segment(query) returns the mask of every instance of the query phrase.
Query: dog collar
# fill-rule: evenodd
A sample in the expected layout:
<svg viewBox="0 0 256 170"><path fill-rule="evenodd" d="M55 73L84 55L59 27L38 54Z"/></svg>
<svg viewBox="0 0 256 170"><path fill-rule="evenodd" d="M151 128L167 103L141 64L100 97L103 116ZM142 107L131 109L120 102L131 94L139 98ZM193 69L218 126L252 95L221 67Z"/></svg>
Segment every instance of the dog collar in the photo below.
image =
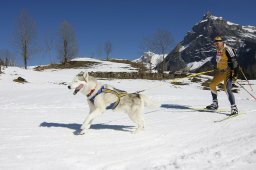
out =
<svg viewBox="0 0 256 170"><path fill-rule="evenodd" d="M93 104L94 102L94 100L97 95L101 93L102 93L102 92L104 88L104 86L103 86L95 93L97 94L95 94L89 98L89 96L88 98ZM88 93L87 97L88 95L89 95ZM94 90L95 90L95 89L94 88Z"/></svg>
<svg viewBox="0 0 256 170"><path fill-rule="evenodd" d="M97 86L96 84L95 88L90 91L87 95L87 97L90 97L95 90Z"/></svg>
<svg viewBox="0 0 256 170"><path fill-rule="evenodd" d="M89 93L88 95L87 93L87 97L90 97L95 90L96 89L92 89Z"/></svg>

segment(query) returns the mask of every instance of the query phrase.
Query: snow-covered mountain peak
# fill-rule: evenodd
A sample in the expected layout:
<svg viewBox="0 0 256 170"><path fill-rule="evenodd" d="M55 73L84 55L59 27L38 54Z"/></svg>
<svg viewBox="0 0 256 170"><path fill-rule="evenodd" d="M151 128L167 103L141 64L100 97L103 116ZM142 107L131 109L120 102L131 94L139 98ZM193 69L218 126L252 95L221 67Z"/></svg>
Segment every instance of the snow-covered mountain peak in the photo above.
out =
<svg viewBox="0 0 256 170"><path fill-rule="evenodd" d="M184 38L179 44L180 48L177 49L178 45L168 55L164 61L167 71L173 72L189 68L194 68L189 71L198 71L203 70L212 69L214 64L214 57L216 53L215 47L213 45L213 38L216 36L221 36L226 44L237 50L237 54L239 59L239 65L243 68L250 78L255 78L255 69L256 62L255 58L256 50L256 26L243 26L230 21L223 19L225 18L215 16L208 12L203 16L202 20L195 24L192 28L192 30L187 33ZM208 57L213 58L209 62L205 62ZM178 58L177 62L173 62L174 58ZM179 65L179 67L176 66L180 63L185 63ZM202 65L197 63L204 63L206 63ZM198 68L194 67L198 65Z"/></svg>
<svg viewBox="0 0 256 170"><path fill-rule="evenodd" d="M168 55L166 54L157 54L150 51L146 51L148 52L144 52L144 53L140 58L133 60L134 62L138 63L142 63L146 65L146 67L151 68L149 67L154 68L159 64L159 63L163 61L163 56L164 58Z"/></svg>

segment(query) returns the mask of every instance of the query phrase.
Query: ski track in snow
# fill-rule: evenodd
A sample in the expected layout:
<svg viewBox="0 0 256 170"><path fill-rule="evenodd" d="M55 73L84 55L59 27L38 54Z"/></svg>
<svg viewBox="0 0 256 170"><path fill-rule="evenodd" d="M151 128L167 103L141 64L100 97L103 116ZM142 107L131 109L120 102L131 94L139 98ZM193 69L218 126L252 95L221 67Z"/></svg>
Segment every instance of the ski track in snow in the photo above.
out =
<svg viewBox="0 0 256 170"><path fill-rule="evenodd" d="M0 122L0 169L9 170L17 169L21 170L34 169L44 170L49 169L57 170L62 169L102 169L106 170L139 169L187 169L191 170L206 169L249 169L253 170L256 166L256 103L242 88L239 93L235 95L239 111L247 113L240 116L218 123L213 122L226 116L222 114L196 111L187 107L203 107L211 102L209 91L202 90L198 84L194 83L187 86L174 86L166 81L136 80L100 80L101 83L106 83L130 92L134 92L142 89L153 88L142 93L163 105L163 107L151 109L146 108L144 116L146 127L144 131L135 135L130 133L135 129L135 125L125 114L108 111L94 121L90 131L85 135L76 135L89 110L85 97L80 94L74 96L61 82L68 83L81 70L69 69L71 70L37 72L18 68L8 68L0 76L0 113L1 117ZM229 111L229 103L225 92L219 92L219 101L220 107ZM21 75L30 83L20 84L11 81Z"/></svg>

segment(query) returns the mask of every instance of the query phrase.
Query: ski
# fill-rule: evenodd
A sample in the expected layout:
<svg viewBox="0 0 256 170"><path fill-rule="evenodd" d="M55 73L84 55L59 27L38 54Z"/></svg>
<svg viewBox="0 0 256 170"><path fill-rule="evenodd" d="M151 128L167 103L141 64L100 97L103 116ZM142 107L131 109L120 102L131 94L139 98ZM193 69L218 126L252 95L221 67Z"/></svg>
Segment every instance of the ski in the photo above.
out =
<svg viewBox="0 0 256 170"><path fill-rule="evenodd" d="M224 118L219 120L214 121L214 123L216 123L224 121L235 117L239 116L243 114L246 114L244 113L238 113L240 114L230 115L226 115L228 116Z"/></svg>
<svg viewBox="0 0 256 170"><path fill-rule="evenodd" d="M223 109L211 110L204 108L195 108L189 107L189 109L201 112L207 112L220 113L228 115L227 113L230 111Z"/></svg>

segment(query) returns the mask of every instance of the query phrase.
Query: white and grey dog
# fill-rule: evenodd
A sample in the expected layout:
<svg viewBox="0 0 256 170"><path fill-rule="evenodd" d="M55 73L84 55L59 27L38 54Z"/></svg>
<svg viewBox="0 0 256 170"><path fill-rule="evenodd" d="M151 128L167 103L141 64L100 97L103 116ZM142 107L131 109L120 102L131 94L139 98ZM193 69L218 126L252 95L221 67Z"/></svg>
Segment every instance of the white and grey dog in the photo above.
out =
<svg viewBox="0 0 256 170"><path fill-rule="evenodd" d="M144 129L144 119L142 113L144 110L144 106L152 106L156 107L156 104L154 103L145 96L141 94L135 93L129 93L114 88L108 85L103 85L99 84L95 78L91 76L86 72L80 72L73 80L68 87L70 89L74 89L74 95L80 92L87 96L87 101L90 108L89 114L81 126L81 130L80 134L85 134L90 127L93 120L98 116L108 109L111 109L115 111L119 111L124 112L128 114L130 119L138 125L138 128L132 133L136 133Z"/></svg>

